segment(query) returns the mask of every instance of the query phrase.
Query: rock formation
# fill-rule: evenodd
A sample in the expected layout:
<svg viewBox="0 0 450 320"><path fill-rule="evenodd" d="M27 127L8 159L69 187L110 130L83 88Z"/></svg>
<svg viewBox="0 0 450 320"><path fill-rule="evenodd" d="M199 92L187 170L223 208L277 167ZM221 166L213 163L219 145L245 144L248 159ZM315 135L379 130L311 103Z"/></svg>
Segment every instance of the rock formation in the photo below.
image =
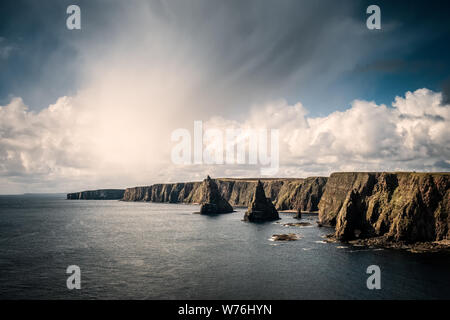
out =
<svg viewBox="0 0 450 320"><path fill-rule="evenodd" d="M335 237L341 240L350 240L361 238L383 237L386 241L402 242L409 243L446 240L450 239L450 173L413 173L409 172L389 173L333 173L328 180L324 193L319 204L319 219L321 224L335 227Z"/></svg>
<svg viewBox="0 0 450 320"><path fill-rule="evenodd" d="M297 210L298 207L303 211L317 211L319 202L326 184L327 178L317 177L302 179L261 179L265 192L266 196L272 200L278 210ZM157 202L180 203L199 203L203 202L202 182L185 182L187 183L157 184L151 186L127 188L122 200L127 201L144 201ZM233 206L248 206L252 199L254 189L258 179L235 179L223 178L221 179L214 179L222 196Z"/></svg>
<svg viewBox="0 0 450 320"><path fill-rule="evenodd" d="M249 204L248 211L245 213L244 220L252 222L257 222L272 221L280 219L277 211L272 203L272 201L266 197L262 183L258 179L252 199L251 203Z"/></svg>
<svg viewBox="0 0 450 320"><path fill-rule="evenodd" d="M298 235L293 233L288 233L290 234L274 234L271 238L270 240L275 241L294 241L300 239L300 238Z"/></svg>
<svg viewBox="0 0 450 320"><path fill-rule="evenodd" d="M228 201L224 199L218 189L216 182L208 176L203 182L201 188L203 193L202 197L203 201L202 201L200 210L200 214L215 214L228 213L233 212L233 208L228 202Z"/></svg>
<svg viewBox="0 0 450 320"><path fill-rule="evenodd" d="M104 189L102 190L83 191L81 192L71 193L67 194L67 199L70 200L119 200L123 198L125 190L121 189Z"/></svg>
<svg viewBox="0 0 450 320"><path fill-rule="evenodd" d="M283 226L288 227L302 227L311 226L311 223L307 222L299 222L297 223L287 223L283 224Z"/></svg>

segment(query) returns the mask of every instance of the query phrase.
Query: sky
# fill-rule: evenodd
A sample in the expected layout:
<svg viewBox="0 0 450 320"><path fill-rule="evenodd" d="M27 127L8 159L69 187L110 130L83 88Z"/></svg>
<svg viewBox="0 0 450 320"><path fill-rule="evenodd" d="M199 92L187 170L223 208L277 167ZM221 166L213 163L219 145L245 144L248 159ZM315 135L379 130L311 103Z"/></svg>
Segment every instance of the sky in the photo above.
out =
<svg viewBox="0 0 450 320"><path fill-rule="evenodd" d="M174 143L170 138L175 129L184 128L192 132L194 121L203 121L205 127L224 131L230 128L277 129L280 134L280 168L275 176L286 177L326 176L336 171L450 171L450 23L447 17L450 7L449 1L362 1L240 0L68 1L8 1L0 1L0 193L45 192L64 192L102 188L119 188L156 183L201 180L208 174L217 177L260 177L260 165L178 165L170 159ZM81 9L81 30L66 29L67 7L76 3ZM368 30L366 8L373 3L381 8L381 30Z"/></svg>

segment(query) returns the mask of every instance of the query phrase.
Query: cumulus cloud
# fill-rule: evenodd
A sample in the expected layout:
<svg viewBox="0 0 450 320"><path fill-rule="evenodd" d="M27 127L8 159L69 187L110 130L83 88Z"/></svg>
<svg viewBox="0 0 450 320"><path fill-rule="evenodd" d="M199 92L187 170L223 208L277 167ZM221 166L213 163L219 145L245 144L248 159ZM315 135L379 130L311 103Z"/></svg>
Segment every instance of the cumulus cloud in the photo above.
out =
<svg viewBox="0 0 450 320"><path fill-rule="evenodd" d="M301 103L290 106L284 101L270 104L262 108L257 108L250 114L249 119L241 123L219 118L211 119L205 127L238 128L276 128L280 130L280 155L281 167L279 176L288 176L327 175L334 171L351 171L448 170L450 155L450 105L441 105L442 94L433 92L427 89L421 89L414 92L407 92L404 97L396 97L391 106L378 105L374 102L355 100L348 110L334 112L325 117L307 117L307 111Z"/></svg>
<svg viewBox="0 0 450 320"><path fill-rule="evenodd" d="M56 103L37 113L28 110L21 99L15 98L7 105L0 108L0 176L4 186L2 192L38 187L47 190L71 190L75 188L120 186L151 183L157 181L198 180L208 173L218 176L259 176L259 166L243 165L222 165L210 166L196 165L180 167L172 163L170 157L171 143L169 130L153 139L149 136L155 132L145 121L138 121L138 115L126 116L126 109L103 114L106 110L82 107L82 94L76 98L62 97ZM327 175L333 171L392 170L448 170L450 163L450 105L441 105L442 95L426 89L421 89L414 92L407 92L404 97L397 97L391 106L379 105L373 102L355 100L348 110L334 112L325 117L308 117L308 110L300 103L293 105L280 101L253 108L244 122L215 116L204 123L204 127L222 130L235 128L246 129L278 129L280 133L280 170L277 176L290 176ZM155 150L154 139L160 142Z"/></svg>
<svg viewBox="0 0 450 320"><path fill-rule="evenodd" d="M81 141L80 133L83 129L83 125L78 121L69 98L63 97L54 104L38 113L31 112L20 98L15 98L7 105L0 108L0 172L3 182L2 192L15 192L15 188L21 189L25 185L29 184L41 186L45 186L49 181L58 180L62 183L66 177L72 179L80 173L81 169L89 166L90 162L86 161L91 154L87 150L80 147Z"/></svg>

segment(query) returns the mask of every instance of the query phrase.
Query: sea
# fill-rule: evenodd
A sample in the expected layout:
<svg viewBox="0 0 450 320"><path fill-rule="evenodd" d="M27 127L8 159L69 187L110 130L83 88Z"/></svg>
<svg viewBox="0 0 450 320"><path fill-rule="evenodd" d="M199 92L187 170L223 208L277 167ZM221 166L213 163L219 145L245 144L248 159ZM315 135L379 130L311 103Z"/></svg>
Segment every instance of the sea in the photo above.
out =
<svg viewBox="0 0 450 320"><path fill-rule="evenodd" d="M312 225L300 227L283 225L298 222L291 213L280 213L281 221L256 224L242 221L246 208L238 209L234 213L211 216L194 214L200 210L197 205L85 200L66 200L64 194L52 195L28 195L0 196L0 299L276 299L450 299L450 255L446 253L412 253L408 251L350 246L342 243L328 243L324 241L326 234L333 233L333 229L317 227L317 214L304 214L302 221ZM68 288L67 282L72 273L67 271L69 266L78 266L80 289ZM370 265L379 267L379 288L369 289L367 283L373 281ZM299 240L286 242L272 241L272 235L294 233Z"/></svg>

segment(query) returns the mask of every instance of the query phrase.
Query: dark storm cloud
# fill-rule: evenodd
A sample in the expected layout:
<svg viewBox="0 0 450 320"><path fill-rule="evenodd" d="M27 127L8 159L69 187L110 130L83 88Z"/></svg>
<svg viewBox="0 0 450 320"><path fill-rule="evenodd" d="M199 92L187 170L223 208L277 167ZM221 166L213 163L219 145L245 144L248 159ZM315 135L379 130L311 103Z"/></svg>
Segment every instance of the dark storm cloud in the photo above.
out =
<svg viewBox="0 0 450 320"><path fill-rule="evenodd" d="M382 53L404 45L403 40L392 39L390 34L374 34L367 29L365 23L366 16L365 9L355 2L317 1L276 1L257 0L253 1L173 1L149 2L148 6L158 24L155 29L148 28L148 38L161 27L169 30L185 56L201 62L207 73L205 82L212 104L227 100L215 110L225 108L234 114L246 109L253 103L274 99L285 98L291 101L302 100L306 97L315 102L310 107L329 106L335 97L341 98L348 95L343 89L323 95L323 90L336 82L342 85L341 76L353 69L355 63L363 62ZM133 21L133 17L122 13L121 21ZM354 84L352 90L359 85Z"/></svg>
<svg viewBox="0 0 450 320"><path fill-rule="evenodd" d="M297 100L303 97L312 102L317 94L317 105L324 98L320 91L336 82L341 87L344 83L340 77L357 66L356 71L399 72L421 72L433 61L432 70L437 65L442 69L448 68L448 43L448 1L409 1L407 5L403 2L391 1L377 1L382 10L383 32L371 32L365 28L366 8L372 1L290 0L271 1L267 0L215 0L85 1L17 0L0 2L0 35L13 47L0 47L0 55L9 57L0 61L0 102L7 102L10 96L22 96L27 103L44 107L58 97L75 92L81 85L80 68L86 47L114 42L118 33L136 23L150 11L152 19L160 21L162 26L176 34L180 47L190 47L190 53L206 64L212 77L218 84L217 91L224 87L240 96L248 96L243 102L233 101L241 106L255 99L264 100L268 98L281 97ZM66 9L69 4L78 4L82 9L82 32L70 32L65 29ZM437 39L426 57L414 57L414 48L421 45L430 48L426 39ZM160 31L148 27L145 35L131 31L128 36L136 41L148 39ZM342 91L334 93L329 91L330 99L350 95ZM353 89L359 86L358 82L351 84ZM427 71L427 79L434 77ZM441 57L435 54L443 49ZM412 38L420 38L418 44Z"/></svg>
<svg viewBox="0 0 450 320"><path fill-rule="evenodd" d="M149 42L163 32L167 32L167 40L178 44L173 48L186 57L185 64L201 63L204 67L205 83L211 96L210 102L224 100L223 94L227 92L225 102L217 108L226 108L235 113L251 104L272 99L285 98L292 102L303 100L323 111L351 101L361 82L347 83L348 75L356 71L368 71L405 73L414 70L418 73L429 67L430 62L411 62L404 54L418 44L411 39L429 37L431 23L436 23L439 28L431 33L440 39L448 23L441 19L444 10L437 1L421 2L408 2L408 11L402 3L381 0L377 3L382 9L383 30L379 32L368 31L365 24L368 1L296 0L246 0L214 0L84 1L19 0L15 1L2 1L0 5L0 35L17 50L1 49L8 58L0 62L0 102L4 104L13 96L20 96L33 107L43 108L60 96L74 94L84 83L83 64L86 60L103 56L115 49L113 44L126 33L131 50L139 50L139 42ZM69 4L78 4L82 10L82 31L71 32L65 29L66 9ZM340 89L328 90L325 96L322 91L331 86Z"/></svg>
<svg viewBox="0 0 450 320"><path fill-rule="evenodd" d="M365 27L365 9L353 2L284 0L212 1L203 0L145 1L30 1L2 1L0 9L0 34L20 49L2 64L0 102L12 96L21 96L27 104L41 108L55 101L59 96L72 94L83 85L83 59L98 58L114 50L114 44L126 32L131 50L139 49L139 42L151 41L162 33L167 31L167 41L175 42L180 53L186 56L185 64L201 62L204 67L205 81L212 96L210 100L223 100L224 91L228 91L226 102L221 107L226 107L238 112L252 103L283 97L294 99L316 92L338 79L339 75L349 70L354 62L362 61L377 53L378 49L393 46L392 42L382 45L383 37L374 37ZM82 30L73 32L65 30L66 7L73 3L79 4L82 10Z"/></svg>
<svg viewBox="0 0 450 320"><path fill-rule="evenodd" d="M206 9L200 10L205 1L195 1L199 8L193 10L198 13L195 19L186 20L184 15L185 9L179 2L170 9L173 18L180 23L181 29L189 31L184 35L189 36L189 32L194 31L197 36L204 37L203 49L214 56L221 57L216 60L219 72L227 72L241 68L245 68L245 72L255 78L264 79L268 78L276 80L287 76L315 59L314 51L328 39L327 34L351 12L349 4L340 4L330 1L280 1L276 3L266 0L257 1L230 1L222 2L217 6L218 2L210 1Z"/></svg>
<svg viewBox="0 0 450 320"><path fill-rule="evenodd" d="M45 107L50 103L55 101L64 91L75 85L70 76L74 74L72 66L68 63L75 58L75 53L67 44L66 40L62 38L59 25L63 25L65 21L63 5L64 1L55 2L43 1L0 1L0 35L4 40L0 45L0 52L4 43L14 48L4 59L0 59L0 102L7 103L11 96L22 96L26 102Z"/></svg>
<svg viewBox="0 0 450 320"><path fill-rule="evenodd" d="M30 106L41 109L56 101L60 96L74 94L80 86L79 67L81 56L76 46L82 44L86 35L81 32L70 32L66 27L66 20L68 16L65 11L70 4L78 4L83 7L83 17L87 18L83 27L93 26L91 32L97 25L100 29L105 12L108 12L105 1L98 1L44 0L38 1L28 0L0 1L0 40L0 71L0 104L8 103L11 97L22 97ZM4 54L6 49L8 54Z"/></svg>
<svg viewBox="0 0 450 320"><path fill-rule="evenodd" d="M440 95L425 88L436 91L449 74L448 11L435 1L422 2L378 1L382 14L382 30L366 29L366 8L373 1L297 0L135 0L35 1L0 1L0 186L9 192L33 188L91 188L125 185L148 184L172 176L177 181L206 175L202 170L192 167L179 172L170 164L170 134L174 128L191 128L193 120L202 120L215 126L238 124L279 128L283 133L285 163L300 176L326 174L333 170L360 170L415 169L434 164L443 167L449 154L448 110L434 105ZM69 4L81 5L82 31L66 30L66 9ZM239 175L252 175L244 167ZM444 89L444 101L448 101L448 89ZM384 94L387 101L379 101Z"/></svg>

